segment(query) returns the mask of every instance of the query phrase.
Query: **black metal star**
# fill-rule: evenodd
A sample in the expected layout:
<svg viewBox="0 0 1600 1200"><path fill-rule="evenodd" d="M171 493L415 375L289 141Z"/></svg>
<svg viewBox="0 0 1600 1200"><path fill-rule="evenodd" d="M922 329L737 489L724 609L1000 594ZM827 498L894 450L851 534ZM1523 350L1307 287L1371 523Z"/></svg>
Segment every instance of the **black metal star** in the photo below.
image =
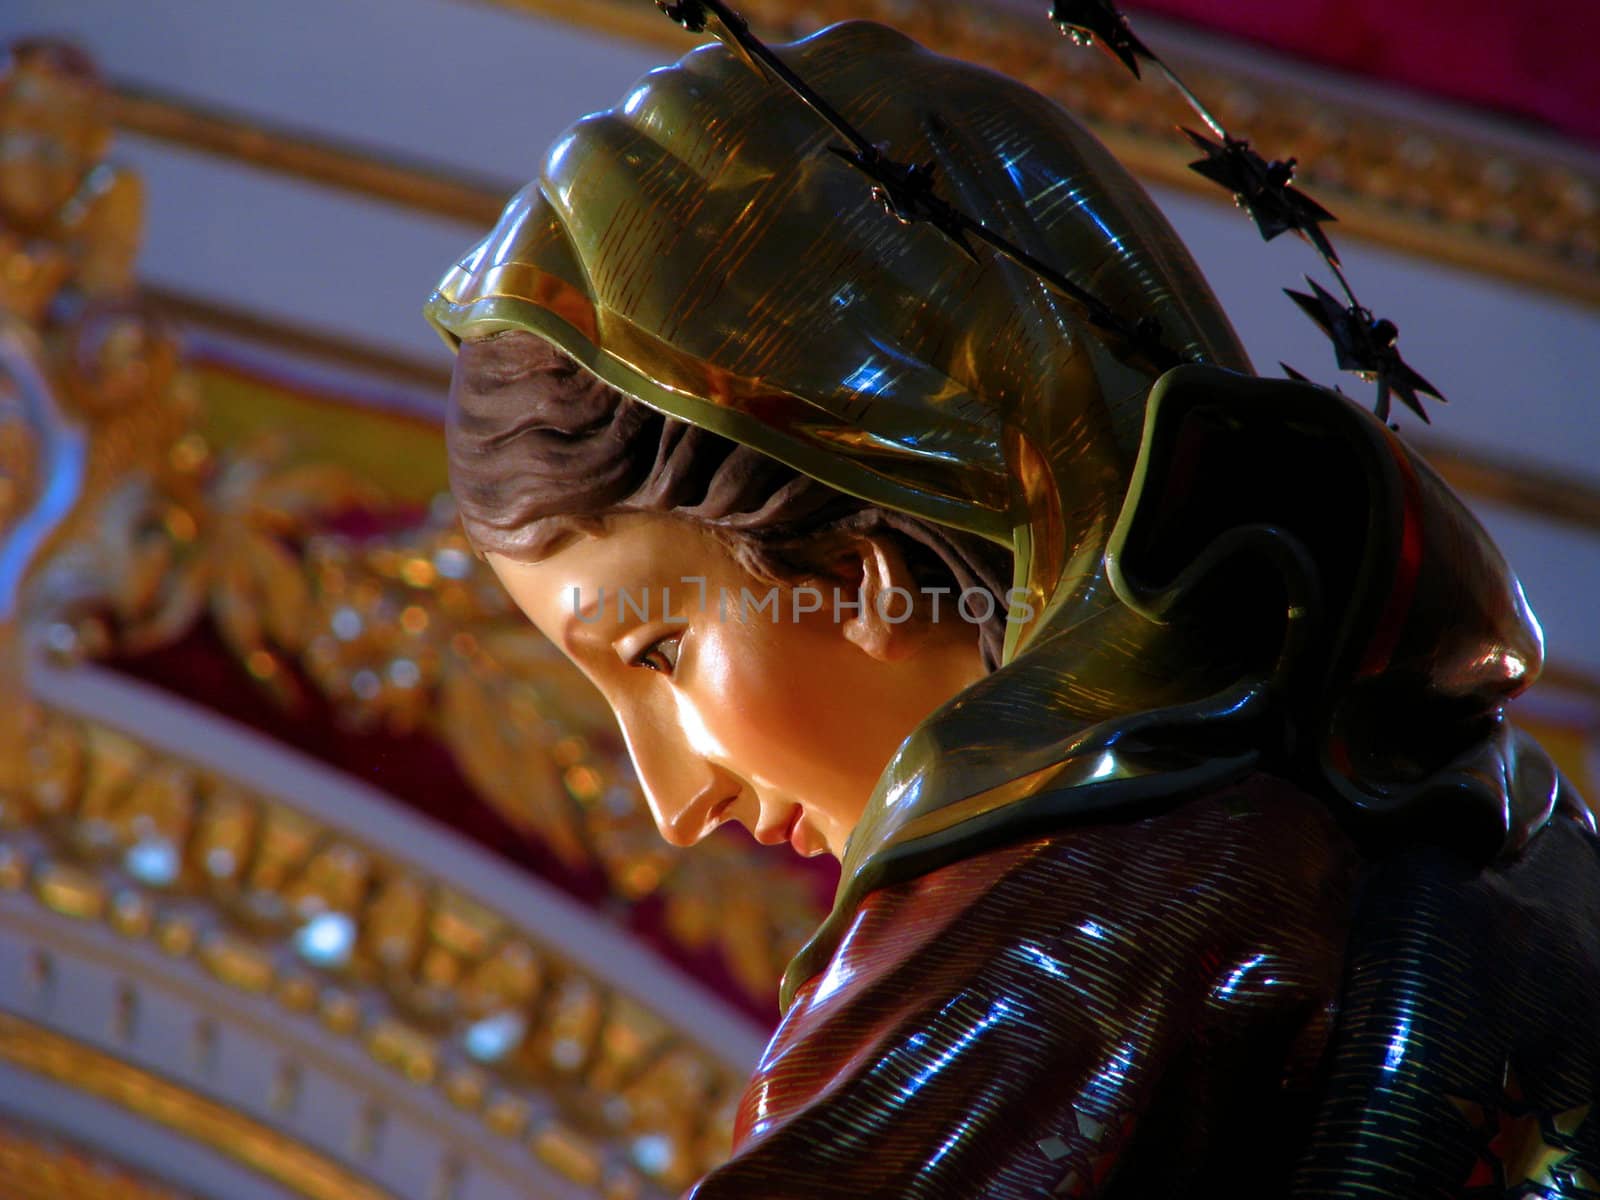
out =
<svg viewBox="0 0 1600 1200"><path fill-rule="evenodd" d="M931 224L976 261L977 255L966 237L972 223L952 206L941 199L934 193L935 163L914 164L893 159L880 148L868 154L840 146L830 146L829 150L853 165L872 181L871 196L896 220L905 225L923 222Z"/></svg>
<svg viewBox="0 0 1600 1200"><path fill-rule="evenodd" d="M829 150L861 171L873 184L871 195L889 215L904 225L927 222L976 262L977 256L969 238L978 240L1003 257L1032 272L1055 291L1082 304L1091 323L1129 340L1163 371L1179 364L1181 357L1165 345L1159 321L1147 316L1131 322L1119 316L1084 288L935 194L935 163L913 164L891 158L883 147L857 145L855 149L832 145Z"/></svg>
<svg viewBox="0 0 1600 1200"><path fill-rule="evenodd" d="M1156 55L1132 32L1125 18L1110 0L1053 0L1049 19L1060 27L1062 32L1081 44L1088 44L1096 40L1123 63L1135 77L1141 77L1140 58L1158 62Z"/></svg>
<svg viewBox="0 0 1600 1200"><path fill-rule="evenodd" d="M1189 164L1190 169L1232 192L1238 204L1253 218L1266 242L1291 229L1307 239L1332 263L1340 262L1331 243L1320 227L1320 222L1337 220L1329 211L1292 185L1296 159L1268 161L1251 148L1249 141L1226 136L1220 143L1186 127L1183 132L1207 157Z"/></svg>
<svg viewBox="0 0 1600 1200"><path fill-rule="evenodd" d="M1117 313L1074 280L938 196L935 191L935 164L918 164L893 158L886 146L875 145L755 36L745 21L722 0L655 0L657 7L672 20L694 32L710 31L767 81L780 83L835 131L846 145L829 146L829 150L864 174L871 183L871 197L901 224L928 223L971 258L977 259L971 240L980 241L996 254L1031 272L1053 291L1081 304L1090 323L1126 340L1161 371L1182 363L1184 357L1166 345L1160 323L1148 315L1131 321ZM1159 62L1127 28L1117 10L1106 1L1061 0L1054 12L1084 40L1095 33L1138 74L1136 55Z"/></svg>
<svg viewBox="0 0 1600 1200"><path fill-rule="evenodd" d="M1354 303L1346 306L1313 279L1308 279L1313 295L1284 290L1333 341L1338 366L1378 384L1378 396L1374 411L1381 421L1389 420L1391 393L1426 423L1431 423L1421 404L1418 393L1429 395L1442 402L1447 402L1434 386L1403 361L1397 349L1398 329L1392 321L1374 318L1370 311Z"/></svg>
<svg viewBox="0 0 1600 1200"><path fill-rule="evenodd" d="M751 32L747 23L722 0L656 0L657 7L674 21L697 33L708 30L766 79L781 84L835 131L845 144L828 147L830 151L863 173L872 184L871 195L889 215L904 224L927 222L969 256L976 257L971 240L981 241L998 255L1035 274L1048 288L1081 304L1090 323L1126 339L1162 371L1179 364L1182 356L1165 345L1159 323L1147 316L1133 321L1121 316L1072 279L936 195L934 163L915 164L892 157L887 147L875 145ZM1113 7L1104 11L1117 21L1121 19ZM1150 57L1135 38L1138 50Z"/></svg>
<svg viewBox="0 0 1600 1200"><path fill-rule="evenodd" d="M1325 386L1318 383L1289 364L1280 361L1280 367L1290 380L1320 387ZM1342 388L1335 385L1330 389L1342 396L1345 395Z"/></svg>
<svg viewBox="0 0 1600 1200"><path fill-rule="evenodd" d="M701 0L656 0L657 7L672 20L691 32L699 33L707 30L708 12Z"/></svg>
<svg viewBox="0 0 1600 1200"><path fill-rule="evenodd" d="M733 50L753 70L764 79L768 77L766 66L750 52L748 27L740 16L720 3L709 3L705 0L655 0L657 8L675 22L691 32L700 33L708 31L713 16L721 23L724 31L715 35Z"/></svg>

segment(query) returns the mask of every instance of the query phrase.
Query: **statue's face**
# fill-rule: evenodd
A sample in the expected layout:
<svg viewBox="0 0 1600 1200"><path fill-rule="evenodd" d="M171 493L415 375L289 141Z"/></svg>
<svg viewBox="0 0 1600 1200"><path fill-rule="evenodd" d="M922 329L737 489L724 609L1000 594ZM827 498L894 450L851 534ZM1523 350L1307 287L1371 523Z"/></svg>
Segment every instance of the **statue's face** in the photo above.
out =
<svg viewBox="0 0 1600 1200"><path fill-rule="evenodd" d="M46 66L31 64L16 68L0 94L0 211L25 226L41 222L56 214L73 195L87 172L96 164L109 139L110 128L98 110L99 94L92 84L54 72Z"/></svg>
<svg viewBox="0 0 1600 1200"><path fill-rule="evenodd" d="M660 833L672 844L691 845L727 819L741 822L765 845L789 840L800 854L840 854L884 767L905 737L931 712L984 673L975 627L959 623L882 622L869 602L865 619L844 606L858 594L848 555L838 581L814 581L822 609L809 613L813 595L757 580L705 529L669 516L632 514L614 519L604 535L580 535L538 563L522 563L489 553L489 562L520 608L596 685L615 712ZM870 554L852 561L868 574L897 568ZM839 620L831 610L835 585L841 598Z"/></svg>

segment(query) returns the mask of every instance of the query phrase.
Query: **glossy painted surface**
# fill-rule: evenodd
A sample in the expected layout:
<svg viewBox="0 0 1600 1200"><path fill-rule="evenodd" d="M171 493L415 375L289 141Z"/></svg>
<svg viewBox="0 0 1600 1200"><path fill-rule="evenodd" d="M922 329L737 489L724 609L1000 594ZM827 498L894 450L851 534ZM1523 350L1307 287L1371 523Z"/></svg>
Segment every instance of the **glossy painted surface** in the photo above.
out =
<svg viewBox="0 0 1600 1200"><path fill-rule="evenodd" d="M966 859L865 897L828 968L802 986L742 1100L735 1157L689 1193L691 1200L867 1196L946 1200L1036 1200L1043 1197L1399 1200L1591 1196L1600 1184L1600 1118L1590 1118L1600 1051L1594 1012L1600 891L1591 833L1569 813L1558 817L1528 856L1479 873L1456 854L1423 847L1373 864L1331 825L1324 805L1280 779L1257 775L1139 820L1061 831Z"/></svg>
<svg viewBox="0 0 1600 1200"><path fill-rule="evenodd" d="M691 847L724 822L738 821L762 845L790 842L799 853L839 855L871 794L877 777L904 738L941 703L987 673L969 628L950 623L856 623L845 634L827 602L804 612L793 596L773 601L772 620L741 609L741 596L760 596L770 588L729 557L724 544L693 523L652 514L636 514L612 520L604 537L575 539L537 562L520 562L490 551L485 558L528 619L582 670L614 714L657 829L672 844ZM916 586L909 574L863 556L853 571L893 570L901 588Z"/></svg>
<svg viewBox="0 0 1600 1200"><path fill-rule="evenodd" d="M783 52L855 120L895 135L901 157L939 156L951 193L1092 282L1102 299L1152 314L1203 362L1156 376L1009 269L964 260L932 233L899 227L831 165L826 137L717 48L650 76L617 109L577 125L492 234L442 283L429 312L451 339L522 327L556 342L610 383L669 413L765 450L836 486L1011 543L1034 610L1015 623L1003 665L925 721L901 746L847 844L837 905L785 978L786 1019L747 1095L740 1147L699 1195L1111 1195L1283 1195L1297 1160L1304 1196L1466 1195L1485 1178L1575 1196L1600 1169L1584 1116L1600 1067L1590 1015L1600 1003L1600 910L1592 823L1542 750L1504 725L1502 706L1538 676L1544 646L1515 578L1484 530L1414 452L1355 403L1315 386L1253 378L1188 258L1125 177L1065 116L1009 81L921 55L887 30L840 26ZM1542 981L1519 992L1494 972L1514 951L1520 978ZM1090 928L1113 931L1117 954L1103 954ZM1506 1091L1508 1062L1529 1090Z"/></svg>
<svg viewBox="0 0 1600 1200"><path fill-rule="evenodd" d="M1436 558L1471 564L1489 604L1454 651L1478 657L1445 664L1459 733L1531 680L1543 650L1502 560L1459 502L1368 414L1320 389L1221 370L1246 365L1225 321L1171 230L1115 161L1063 111L1010 80L928 54L887 28L855 22L779 51L872 136L891 136L901 156L935 155L951 194L1086 281L1112 307L1153 315L1180 349L1220 366L1180 368L1161 381L1100 338L1060 301L1006 264L969 260L933 232L893 222L828 150L831 134L804 108L716 46L647 76L617 109L583 120L555 144L542 177L513 200L501 222L441 284L428 312L449 340L523 327L552 340L604 378L650 404L784 458L818 478L915 513L1010 540L1030 602L1011 627L1007 665L925 723L886 772L844 859L848 891L806 965L816 967L855 898L903 871L925 870L987 823L996 836L1177 788L1216 785L1281 751L1285 708L1309 726L1293 741L1349 803L1385 811L1403 808L1449 759L1450 739L1423 732L1426 750L1346 730L1364 674L1405 642L1414 686L1429 690L1434 613L1401 638L1419 593L1398 585L1422 569L1451 598ZM1170 443L1193 429L1196 405L1249 436L1210 440L1235 454L1222 479L1275 469L1258 496L1186 501ZM1503 789L1550 793L1547 768L1526 785L1490 770L1464 786L1491 813L1504 810ZM1367 484L1331 506L1299 481L1329 476L1330 453ZM1235 568L1254 598L1218 608L1215 597ZM1188 513L1190 525L1134 519L1154 503ZM1285 528L1281 539L1241 528L1267 519ZM1217 730L1202 750L1192 744L1197 722ZM1322 588L1328 568L1360 586ZM1309 685L1320 699L1308 706L1289 694ZM1253 555L1282 568L1256 577ZM1194 563L1179 570L1175 537Z"/></svg>
<svg viewBox="0 0 1600 1200"><path fill-rule="evenodd" d="M1040 470L1072 464L1085 481L1084 447L1117 434L1123 457L1104 468L1115 491L1153 371L1104 347L1072 308L1024 272L986 257L970 259L929 229L902 226L886 215L858 174L828 151L838 138L795 98L772 87L717 45L645 77L617 108L583 120L554 145L541 178L513 199L498 225L440 285L429 315L451 339L515 325L543 334L612 383L664 410L756 446L844 489L1010 542L1030 500L1015 485L1023 452L1006 435L1026 437ZM937 160L944 184L981 217L1085 284L1115 309L1158 317L1173 348L1225 366L1247 365L1231 330L1175 235L1130 175L1062 109L1006 78L929 53L885 27L853 22L779 51L871 137L891 141L901 156Z"/></svg>

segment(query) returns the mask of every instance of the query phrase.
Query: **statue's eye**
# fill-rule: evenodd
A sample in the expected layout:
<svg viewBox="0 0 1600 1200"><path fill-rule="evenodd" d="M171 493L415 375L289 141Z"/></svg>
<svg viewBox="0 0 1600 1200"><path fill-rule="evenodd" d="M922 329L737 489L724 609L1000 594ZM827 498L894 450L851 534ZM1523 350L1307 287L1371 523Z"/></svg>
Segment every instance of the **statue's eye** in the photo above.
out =
<svg viewBox="0 0 1600 1200"><path fill-rule="evenodd" d="M631 660L628 665L640 667L670 675L677 664L681 635L669 635L654 642L643 650Z"/></svg>

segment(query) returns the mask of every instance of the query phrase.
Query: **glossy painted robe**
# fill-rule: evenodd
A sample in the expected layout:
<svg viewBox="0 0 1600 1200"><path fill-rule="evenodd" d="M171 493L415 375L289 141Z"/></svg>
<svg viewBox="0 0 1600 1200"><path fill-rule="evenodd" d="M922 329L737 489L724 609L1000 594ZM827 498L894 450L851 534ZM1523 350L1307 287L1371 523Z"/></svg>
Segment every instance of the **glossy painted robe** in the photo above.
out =
<svg viewBox="0 0 1600 1200"><path fill-rule="evenodd" d="M1589 1116L1600 1059L1600 848L1583 813L1560 811L1518 856L1484 870L1441 848L1417 846L1367 856L1329 818L1326 806L1282 779L1258 774L1140 818L1022 840L867 895L828 966L801 985L742 1100L734 1157L689 1193L693 1200L837 1197L1028 1200L1038 1197L1193 1198L1587 1196L1600 1188L1600 1114Z"/></svg>

